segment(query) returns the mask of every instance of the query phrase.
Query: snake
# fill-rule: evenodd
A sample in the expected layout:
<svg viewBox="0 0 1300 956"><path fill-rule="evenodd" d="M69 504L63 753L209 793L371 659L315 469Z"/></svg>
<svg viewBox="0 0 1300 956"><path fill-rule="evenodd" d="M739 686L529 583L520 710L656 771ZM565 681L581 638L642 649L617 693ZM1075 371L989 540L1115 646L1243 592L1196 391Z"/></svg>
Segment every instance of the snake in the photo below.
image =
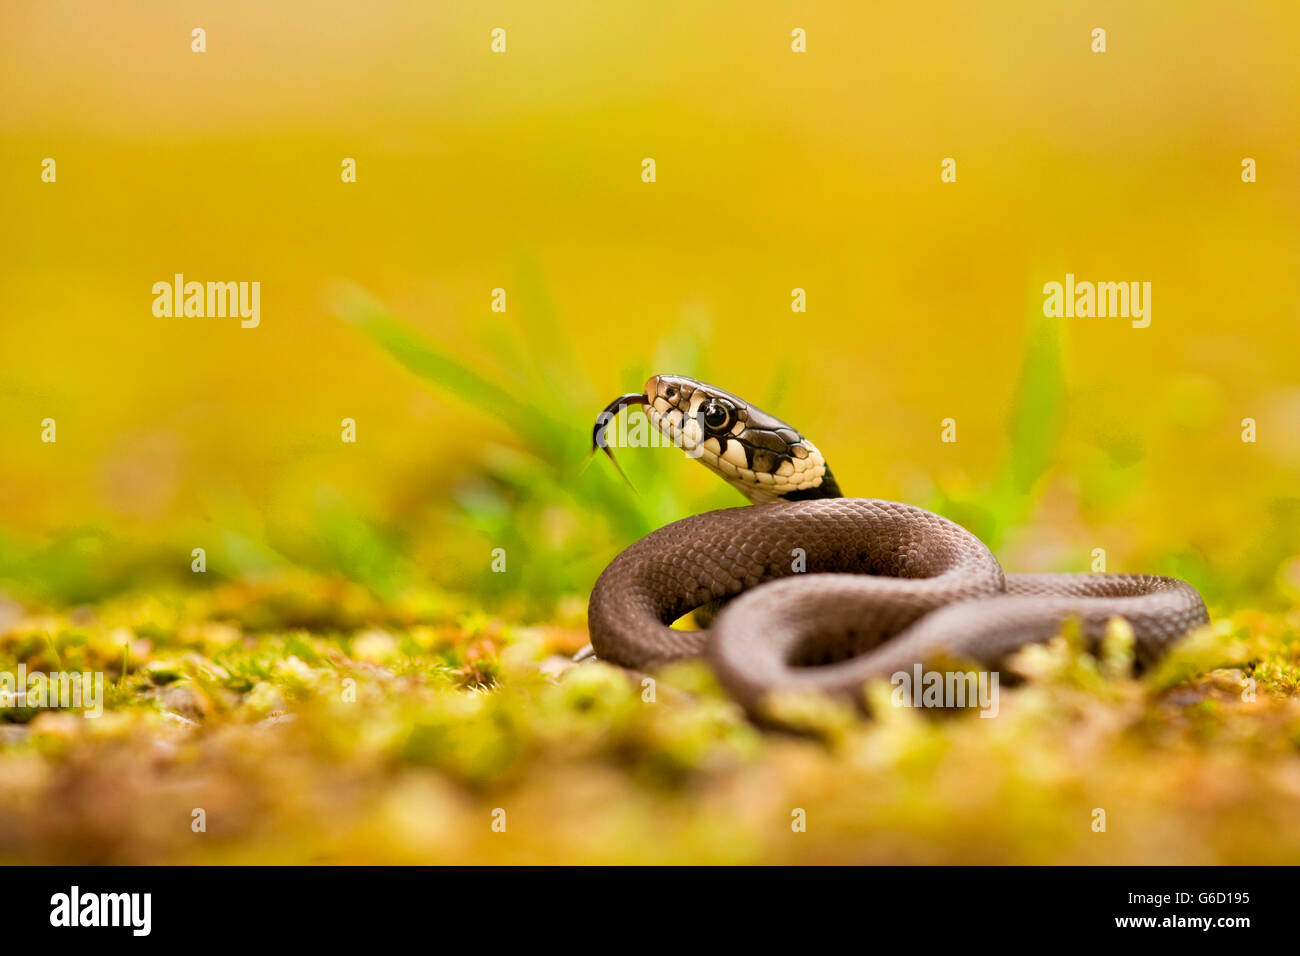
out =
<svg viewBox="0 0 1300 956"><path fill-rule="evenodd" d="M692 515L653 531L618 554L596 579L588 604L588 629L594 658L643 672L683 658L704 657L724 689L751 716L762 721L782 694L809 692L852 701L865 711L865 686L938 660L968 661L994 669L1026 645L1050 641L1073 619L1085 644L1095 652L1117 617L1132 631L1132 660L1138 671L1154 664L1180 639L1210 620L1198 590L1176 577L1124 573L1006 574L983 540L950 519L907 503L844 496L822 452L799 431L734 394L684 375L651 376L641 392L619 396L601 412L592 431L592 453L601 448L618 469L607 432L615 415L638 405L663 440L694 458L743 494L750 504ZM680 629L669 626L695 609L720 608L707 629Z"/></svg>

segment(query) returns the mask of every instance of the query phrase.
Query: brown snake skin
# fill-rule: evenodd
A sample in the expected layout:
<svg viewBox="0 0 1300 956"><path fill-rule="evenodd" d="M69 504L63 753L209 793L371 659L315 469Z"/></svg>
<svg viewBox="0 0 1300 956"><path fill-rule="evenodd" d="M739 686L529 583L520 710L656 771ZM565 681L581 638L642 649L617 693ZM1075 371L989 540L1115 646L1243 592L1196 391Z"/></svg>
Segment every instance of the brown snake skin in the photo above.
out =
<svg viewBox="0 0 1300 956"><path fill-rule="evenodd" d="M764 698L773 691L811 689L860 701L863 681L904 671L939 654L992 666L1023 645L1052 638L1068 617L1078 617L1086 640L1097 641L1111 618L1124 617L1134 629L1136 661L1148 665L1188 631L1209 620L1197 590L1175 578L1120 574L1005 574L987 547L966 529L935 514L909 505L872 499L830 498L755 505L695 515L657 530L626 549L601 574L591 594L588 617L592 643L598 657L638 670L679 658L706 654L724 687L753 715L760 715ZM746 592L727 604L709 631L681 631L666 626L695 607ZM795 571L800 548L807 566Z"/></svg>
<svg viewBox="0 0 1300 956"><path fill-rule="evenodd" d="M641 392L622 395L600 414L591 444L614 460L604 435L610 418L629 405L641 405L653 425L755 503L686 518L651 533L625 550L601 574L590 597L588 618L592 647L599 657L637 670L682 657L706 654L722 683L754 718L762 719L765 699L774 691L815 690L863 703L862 686L870 678L889 678L940 656L996 666L1010 651L1055 637L1068 617L1078 618L1084 639L1095 644L1113 617L1128 620L1134 635L1134 656L1139 665L1150 664L1178 639L1209 618L1198 591L1178 579L1143 575L1103 574L1006 575L986 546L962 526L926 510L895 502L844 497L820 450L793 427L731 393L683 375L656 375ZM708 631L676 631L667 625L697 607L731 598Z"/></svg>

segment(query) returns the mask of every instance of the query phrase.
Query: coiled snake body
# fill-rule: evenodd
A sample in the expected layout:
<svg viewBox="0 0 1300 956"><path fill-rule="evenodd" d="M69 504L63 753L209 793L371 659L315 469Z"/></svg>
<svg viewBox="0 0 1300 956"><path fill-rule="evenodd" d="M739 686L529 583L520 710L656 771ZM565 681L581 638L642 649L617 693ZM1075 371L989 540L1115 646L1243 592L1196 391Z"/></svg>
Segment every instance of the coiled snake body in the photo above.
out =
<svg viewBox="0 0 1300 956"><path fill-rule="evenodd" d="M794 429L735 396L687 377L662 375L650 379L643 394L622 396L601 414L592 442L610 454L603 432L610 417L627 404L642 404L655 427L746 495L755 505L699 514L660 528L623 551L601 574L590 596L588 620L593 650L600 658L638 670L683 657L705 654L725 687L755 717L774 691L816 690L861 702L866 680L889 677L941 656L995 666L1015 649L1054 637L1068 618L1077 618L1085 641L1096 643L1112 618L1124 618L1132 628L1136 662L1147 666L1184 634L1209 619L1197 590L1175 578L1126 574L1005 574L988 548L973 534L946 518L907 504L843 497L819 450ZM731 598L707 631L678 631L667 626L696 607Z"/></svg>

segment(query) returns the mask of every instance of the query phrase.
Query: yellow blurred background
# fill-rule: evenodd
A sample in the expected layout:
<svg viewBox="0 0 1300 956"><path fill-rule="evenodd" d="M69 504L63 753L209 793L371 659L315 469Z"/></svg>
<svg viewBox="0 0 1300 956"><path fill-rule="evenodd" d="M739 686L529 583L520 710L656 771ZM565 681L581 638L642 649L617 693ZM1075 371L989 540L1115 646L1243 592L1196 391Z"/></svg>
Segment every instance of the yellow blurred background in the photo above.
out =
<svg viewBox="0 0 1300 956"><path fill-rule="evenodd" d="M1007 425L1048 280L1151 281L1152 325L1140 330L1118 319L1057 319L1065 394L1050 470L1036 485L1035 505L998 551L1010 570L1086 570L1092 548L1106 547L1114 571L1157 560L1205 588L1249 564L1243 595L1291 586L1272 572L1300 550L1300 267L1300 7L1293 3L695 3L139 2L126 5L9 0L0 9L0 448L0 528L17 563L69 528L94 528L132 546L198 542L216 527L270 540L318 520L322 499L367 523L406 531L402 550L419 552L421 528L434 536L492 447L513 445L506 429L404 371L330 305L340 282L364 289L431 343L572 417L576 455L599 407L659 371L704 376L800 427L825 451L846 493L930 503L961 498L978 504L1012 453ZM261 327L244 330L235 319L155 318L151 286L178 273L199 281L261 281ZM663 452L628 452L641 477L683 489L660 519L719 502L715 479ZM415 564L435 579L455 541ZM538 526L581 538L562 513ZM793 288L807 289L807 315L790 312ZM341 419L356 419L358 443L340 442ZM1258 183L1241 182L1242 158L1257 160ZM942 419L956 419L958 442L940 442ZM357 159L357 183L340 181L343 158ZM956 159L957 182L940 182L942 158ZM508 312L490 311L495 287L507 289ZM57 160L57 183L41 182L43 158ZM207 52L191 52L192 28L206 29ZM657 182L641 182L642 158L656 159ZM792 29L807 31L807 53L791 52ZM57 443L40 441L44 418L57 420ZM1242 419L1257 420L1258 442L1242 442ZM1091 52L1093 28L1107 30L1107 52ZM495 27L507 30L507 52L489 50ZM589 543L594 570L614 551ZM580 594L584 571L560 587ZM555 391L537 391L538 367Z"/></svg>

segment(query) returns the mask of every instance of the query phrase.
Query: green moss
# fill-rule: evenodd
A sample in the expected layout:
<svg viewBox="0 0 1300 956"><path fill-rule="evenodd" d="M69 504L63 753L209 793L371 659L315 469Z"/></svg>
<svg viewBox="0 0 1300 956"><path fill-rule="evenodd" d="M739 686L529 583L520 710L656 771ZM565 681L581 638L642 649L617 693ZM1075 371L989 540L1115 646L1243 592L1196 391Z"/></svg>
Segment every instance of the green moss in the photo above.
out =
<svg viewBox="0 0 1300 956"><path fill-rule="evenodd" d="M52 863L92 857L123 862L284 861L473 862L1285 862L1300 858L1300 824L1288 810L1300 785L1299 611L1241 612L1197 633L1152 672L1131 676L1131 635L1114 626L1092 657L1072 629L1050 644L1026 649L1012 662L1019 682L1002 688L998 717L940 716L890 706L887 684L866 689L872 720L845 706L807 697L773 702L803 733L763 733L750 724L701 662L684 662L649 677L599 663L570 666L565 655L583 636L567 627L526 626L441 599L434 617L401 625L390 605L370 604L347 629L318 598L284 599L282 606L317 607L321 627L242 627L229 612L241 597L259 601L257 591L236 583L173 602L124 597L82 611L24 617L0 635L0 661L104 670L104 717L87 720L74 710L8 709L0 729L0 807L10 820L0 854L13 862ZM192 834L188 816L195 805L207 809L211 837ZM1108 833L1090 830L1094 807L1108 809ZM495 808L508 814L505 834L490 829ZM792 812L803 810L808 831L791 831ZM155 625L147 640L134 628L142 619ZM294 587L329 589L302 577Z"/></svg>

